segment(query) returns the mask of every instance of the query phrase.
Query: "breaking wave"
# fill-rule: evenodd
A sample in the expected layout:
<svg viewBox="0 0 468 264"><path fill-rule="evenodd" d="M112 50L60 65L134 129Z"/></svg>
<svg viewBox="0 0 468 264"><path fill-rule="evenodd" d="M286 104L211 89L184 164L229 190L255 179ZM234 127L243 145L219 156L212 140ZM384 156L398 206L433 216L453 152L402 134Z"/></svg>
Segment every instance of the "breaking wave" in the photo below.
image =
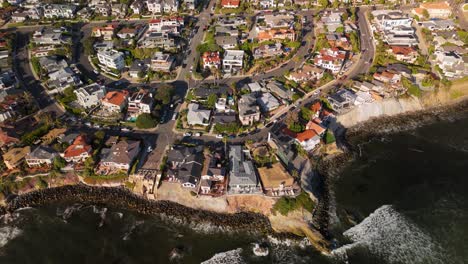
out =
<svg viewBox="0 0 468 264"><path fill-rule="evenodd" d="M6 245L9 241L15 238L21 234L22 232L21 230L15 227L12 227L8 226L6 227L1 227L0 230L0 248L1 248Z"/></svg>
<svg viewBox="0 0 468 264"><path fill-rule="evenodd" d="M347 251L356 247L362 246L366 248L373 254L385 260L389 263L405 263L409 264L426 263L441 264L445 263L444 253L440 246L426 233L418 227L409 219L397 211L390 205L384 205L371 214L359 224L344 232L344 235L354 242L341 247L331 252L337 257L343 260L347 260Z"/></svg>
<svg viewBox="0 0 468 264"><path fill-rule="evenodd" d="M201 263L204 264L239 264L246 263L243 259L241 255L241 254L243 250L240 248L237 249L215 254L213 257Z"/></svg>

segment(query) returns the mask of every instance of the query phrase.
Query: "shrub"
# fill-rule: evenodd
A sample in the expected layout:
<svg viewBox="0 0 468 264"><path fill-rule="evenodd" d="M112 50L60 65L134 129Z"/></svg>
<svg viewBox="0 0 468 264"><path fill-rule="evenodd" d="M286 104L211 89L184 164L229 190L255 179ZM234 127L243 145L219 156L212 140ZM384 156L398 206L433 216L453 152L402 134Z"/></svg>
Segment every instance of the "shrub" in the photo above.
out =
<svg viewBox="0 0 468 264"><path fill-rule="evenodd" d="M154 128L157 124L156 120L149 114L148 113L144 113L140 115L139 115L136 120L136 125L138 128L143 129Z"/></svg>
<svg viewBox="0 0 468 264"><path fill-rule="evenodd" d="M287 197L283 197L278 200L273 207L273 212L278 212L282 215L286 216L289 212L302 208L310 212L312 212L315 206L315 204L306 192L302 191L297 197L293 198Z"/></svg>

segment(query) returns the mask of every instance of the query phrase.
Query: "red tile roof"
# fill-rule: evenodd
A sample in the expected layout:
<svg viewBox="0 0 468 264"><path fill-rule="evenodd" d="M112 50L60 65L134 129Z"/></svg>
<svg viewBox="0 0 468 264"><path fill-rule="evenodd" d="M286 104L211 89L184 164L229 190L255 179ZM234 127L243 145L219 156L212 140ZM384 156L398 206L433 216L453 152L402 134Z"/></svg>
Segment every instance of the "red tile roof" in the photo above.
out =
<svg viewBox="0 0 468 264"><path fill-rule="evenodd" d="M84 135L80 135L74 140L73 144L68 147L64 152L64 157L74 157L79 156L84 153L86 153L90 154L92 150L92 147L86 142L86 138Z"/></svg>
<svg viewBox="0 0 468 264"><path fill-rule="evenodd" d="M229 6L234 6L238 7L240 4L240 0L223 0L221 1L221 5L222 7Z"/></svg>
<svg viewBox="0 0 468 264"><path fill-rule="evenodd" d="M312 111L316 112L320 111L322 107L321 102L317 102L313 104L310 108Z"/></svg>
<svg viewBox="0 0 468 264"><path fill-rule="evenodd" d="M128 92L124 90L125 91L112 91L107 93L103 99L102 97L102 101L105 102L119 106L123 104L127 98L128 94Z"/></svg>
<svg viewBox="0 0 468 264"><path fill-rule="evenodd" d="M397 46L391 46L392 53L395 54L401 54L407 56L412 53L416 52L416 50L415 49L411 47Z"/></svg>
<svg viewBox="0 0 468 264"><path fill-rule="evenodd" d="M303 142L309 140L314 137L319 135L313 130L306 130L302 132L297 134L296 137L296 138L299 142Z"/></svg>

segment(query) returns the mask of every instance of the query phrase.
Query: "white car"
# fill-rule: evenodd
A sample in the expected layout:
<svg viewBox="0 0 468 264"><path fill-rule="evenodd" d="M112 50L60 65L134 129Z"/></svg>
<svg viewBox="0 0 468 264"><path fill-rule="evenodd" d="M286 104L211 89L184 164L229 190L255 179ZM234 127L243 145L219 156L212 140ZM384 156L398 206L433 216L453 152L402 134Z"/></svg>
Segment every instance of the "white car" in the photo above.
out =
<svg viewBox="0 0 468 264"><path fill-rule="evenodd" d="M197 134L196 132L194 136L199 137L201 136L201 133L198 132Z"/></svg>
<svg viewBox="0 0 468 264"><path fill-rule="evenodd" d="M188 137L192 136L192 133L188 132L187 132L183 134L185 136L183 137Z"/></svg>
<svg viewBox="0 0 468 264"><path fill-rule="evenodd" d="M222 134L218 134L217 133L216 138L221 139L223 138L223 135Z"/></svg>

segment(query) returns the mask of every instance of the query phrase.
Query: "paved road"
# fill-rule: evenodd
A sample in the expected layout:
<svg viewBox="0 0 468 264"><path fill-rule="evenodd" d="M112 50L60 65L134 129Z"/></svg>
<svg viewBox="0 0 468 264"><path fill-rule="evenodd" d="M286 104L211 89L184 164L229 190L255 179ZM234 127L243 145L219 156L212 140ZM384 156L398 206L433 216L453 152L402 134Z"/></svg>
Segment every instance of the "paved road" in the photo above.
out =
<svg viewBox="0 0 468 264"><path fill-rule="evenodd" d="M35 99L40 109L45 112L53 112L57 116L61 116L64 112L62 108L56 103L54 99L49 96L46 92L40 81L36 80L31 69L28 56L28 45L29 33L17 30L16 39L16 46L17 52L15 60L15 66L18 78L23 88L29 92Z"/></svg>

